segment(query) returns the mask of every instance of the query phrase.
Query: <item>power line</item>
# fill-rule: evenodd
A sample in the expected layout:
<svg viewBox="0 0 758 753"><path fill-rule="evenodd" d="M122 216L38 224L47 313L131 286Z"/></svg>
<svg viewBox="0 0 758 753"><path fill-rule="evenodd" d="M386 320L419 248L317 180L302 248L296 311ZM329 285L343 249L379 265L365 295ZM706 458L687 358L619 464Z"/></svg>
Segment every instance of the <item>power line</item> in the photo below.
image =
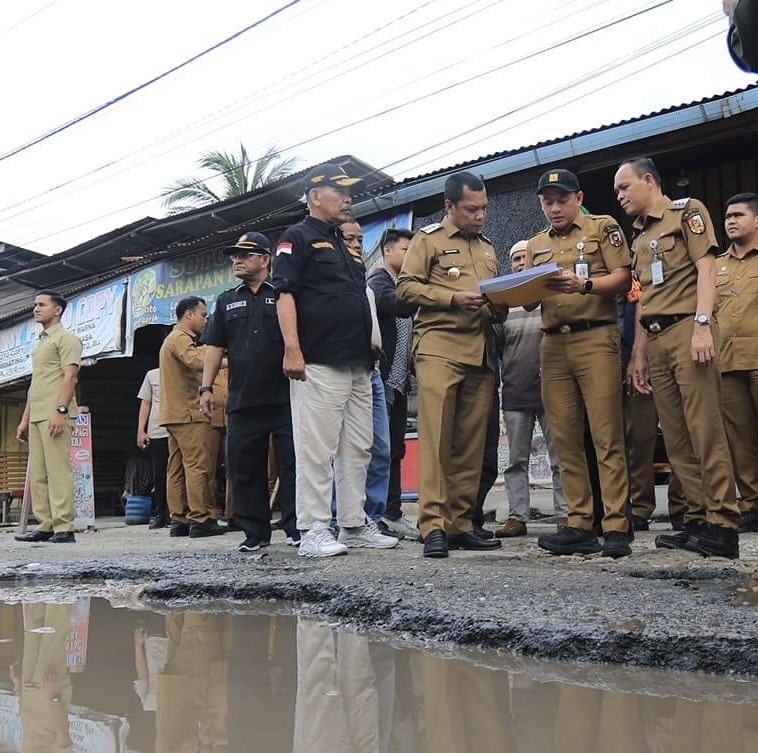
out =
<svg viewBox="0 0 758 753"><path fill-rule="evenodd" d="M592 71L543 95L464 131L382 166L380 170L386 170L432 150L475 132L553 97L557 96L598 76L598 71ZM624 56L604 65L601 73L607 72L671 44L713 24L720 21L721 14L715 12L658 40L635 50ZM416 165L403 171L411 173L430 163L449 156L463 149L468 149L545 115L541 113L521 122L458 147L454 151L448 152ZM616 83L641 72L712 38L717 34L675 52L663 59L642 68L637 69L611 83ZM577 100L598 92L608 85L603 85L579 96Z"/></svg>
<svg viewBox="0 0 758 753"><path fill-rule="evenodd" d="M10 210L27 204L56 192L81 180L85 179L110 168L165 141L169 141L197 127L204 122L218 119L219 114L232 108L240 102L244 102L269 89L283 83L294 76L299 77L292 85L296 86L306 81L343 65L343 61L339 60L334 63L334 54L342 52L360 41L364 41L376 33L406 19L412 12L416 12L417 8L392 20L390 23L382 25L347 45L343 45L331 51L312 64L331 60L332 64L323 70L314 72L303 76L298 71L283 77L272 83L258 89L225 107L151 143L105 163L84 173L34 195L15 202L0 209L0 213L4 213ZM65 194L67 196L95 185L103 180L110 179L152 160L157 156L162 156L222 129L237 123L242 119L237 119L205 133L188 141L177 145L108 176L73 191ZM391 54L404 45L402 43L385 53L377 55L370 59L350 66L350 73ZM316 83L259 110L264 110L298 96L339 77ZM404 32L381 44L380 47L397 41L420 28L428 27L430 22L425 22L420 25ZM432 20L434 23L469 7L479 3L483 0L473 0L461 8L459 7ZM5 217L4 221L10 220L46 205L49 201ZM436 31L448 28L454 24L470 18L471 14L446 24ZM484 7L487 9L502 2L502 0L495 0ZM413 42L417 42L435 31L418 36ZM376 47L358 54L359 56L371 51L376 51ZM438 0L431 0L424 5L429 5ZM281 93L281 89L277 87L277 94ZM480 13L481 9L474 12ZM609 0L600 0L604 2Z"/></svg>
<svg viewBox="0 0 758 753"><path fill-rule="evenodd" d="M64 131L105 110L193 63L229 43L301 2L301 0L290 0L290 1L267 15L199 53L147 81L88 111L54 128L39 136L0 155L0 162L4 161L35 146Z"/></svg>
<svg viewBox="0 0 758 753"><path fill-rule="evenodd" d="M11 31L19 27L25 23L49 8L58 2L58 0L52 0L45 5L44 5L14 24L13 24L0 32L0 36L4 36Z"/></svg>

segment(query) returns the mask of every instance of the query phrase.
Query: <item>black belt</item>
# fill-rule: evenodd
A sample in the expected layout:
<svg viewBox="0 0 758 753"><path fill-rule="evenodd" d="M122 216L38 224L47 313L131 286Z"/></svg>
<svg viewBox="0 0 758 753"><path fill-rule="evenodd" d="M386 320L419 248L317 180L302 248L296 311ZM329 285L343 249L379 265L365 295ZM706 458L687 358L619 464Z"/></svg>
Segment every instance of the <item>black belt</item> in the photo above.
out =
<svg viewBox="0 0 758 753"><path fill-rule="evenodd" d="M542 329L542 332L549 335L554 334L567 334L576 332L589 330L597 327L610 325L617 323L612 321L585 321L571 324L565 324L555 327Z"/></svg>
<svg viewBox="0 0 758 753"><path fill-rule="evenodd" d="M690 318L694 320L694 313L692 314L663 316L652 318L641 318L641 326L649 333L654 334L658 334L679 321Z"/></svg>

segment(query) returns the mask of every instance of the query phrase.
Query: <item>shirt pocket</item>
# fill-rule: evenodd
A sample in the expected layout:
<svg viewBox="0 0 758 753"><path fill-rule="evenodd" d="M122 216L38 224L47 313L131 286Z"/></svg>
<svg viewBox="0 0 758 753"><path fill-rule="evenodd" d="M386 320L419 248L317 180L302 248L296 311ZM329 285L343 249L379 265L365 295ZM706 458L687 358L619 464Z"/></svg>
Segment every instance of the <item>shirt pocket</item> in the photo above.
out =
<svg viewBox="0 0 758 753"><path fill-rule="evenodd" d="M466 266L464 255L460 252L455 253L440 253L436 258L439 265L442 269L446 271L453 268L458 268L460 269Z"/></svg>
<svg viewBox="0 0 758 753"><path fill-rule="evenodd" d="M554 260L555 252L552 247L546 247L535 250L532 254L532 266L536 266L548 263Z"/></svg>
<svg viewBox="0 0 758 753"><path fill-rule="evenodd" d="M267 336L278 341L282 339L276 308L267 306L264 311L263 322L264 331Z"/></svg>

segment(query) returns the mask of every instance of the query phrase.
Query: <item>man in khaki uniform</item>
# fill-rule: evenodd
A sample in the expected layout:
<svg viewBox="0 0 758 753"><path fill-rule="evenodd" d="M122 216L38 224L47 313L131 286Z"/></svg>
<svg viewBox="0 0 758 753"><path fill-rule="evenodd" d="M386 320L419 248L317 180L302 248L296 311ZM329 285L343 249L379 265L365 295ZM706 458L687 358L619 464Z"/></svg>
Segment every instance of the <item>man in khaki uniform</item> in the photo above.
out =
<svg viewBox="0 0 758 753"><path fill-rule="evenodd" d="M656 537L658 548L686 548L703 554L736 558L740 555L737 529L739 518L734 481L721 412L721 382L719 372L720 333L714 314L717 245L710 216L702 203L690 198L673 201L662 193L660 176L654 163L649 158L637 158L621 163L613 183L622 209L634 219L634 270L641 287L634 344L627 378L638 393L653 394L672 469L680 480L688 506L684 532Z"/></svg>
<svg viewBox="0 0 758 753"><path fill-rule="evenodd" d="M419 528L424 539L424 557L448 557L448 548L481 550L500 548L500 541L482 539L473 532L472 515L478 488L484 450L485 430L493 394L493 358L487 340L492 311L478 289L478 281L497 275L497 259L491 242L481 234L488 204L484 183L475 175L465 172L448 177L444 190L446 218L422 229L412 240L396 284L398 300L419 306L415 321L413 349L418 383L418 430Z"/></svg>
<svg viewBox="0 0 758 753"><path fill-rule="evenodd" d="M615 296L629 289L631 254L618 224L611 216L585 214L581 209L583 195L577 177L568 170L552 169L542 175L536 188L549 227L527 241L526 268L536 267L555 261L562 271L547 284L558 293L542 299L542 328L544 333L540 349L543 403L559 461L561 481L568 508L569 525L555 534L539 537L538 546L555 554L593 553L602 549L593 531L593 504L592 491L583 445L576 431L584 425L586 414L595 449L604 507L602 554L616 558L630 554L628 521L625 512L629 491L624 445L620 343Z"/></svg>
<svg viewBox="0 0 758 753"><path fill-rule="evenodd" d="M717 300L722 339L720 351L724 421L736 482L741 498L742 519L739 531L758 531L758 193L743 193L729 198L725 214L725 230L731 244L725 254L717 258L716 283Z"/></svg>
<svg viewBox="0 0 758 753"><path fill-rule="evenodd" d="M74 486L69 454L73 422L78 412L74 393L81 361L82 345L81 340L62 325L60 320L68 302L57 292L44 290L34 298L34 320L43 326L38 343L32 354L32 378L23 415L16 432L17 440L29 442L29 476L32 499L32 511L39 524L36 530L15 536L16 540L32 542L49 541L56 543L74 543Z"/></svg>
<svg viewBox="0 0 758 753"><path fill-rule="evenodd" d="M161 423L169 431L169 455L167 473L167 499L172 521L170 532L171 537L188 535L193 538L223 534L225 530L214 518L215 503L212 492L220 441L220 431L212 426L199 409L199 390L203 370L204 348L196 343L204 328L207 312L205 303L201 298L190 296L177 303L176 313L178 323L164 341L159 353Z"/></svg>

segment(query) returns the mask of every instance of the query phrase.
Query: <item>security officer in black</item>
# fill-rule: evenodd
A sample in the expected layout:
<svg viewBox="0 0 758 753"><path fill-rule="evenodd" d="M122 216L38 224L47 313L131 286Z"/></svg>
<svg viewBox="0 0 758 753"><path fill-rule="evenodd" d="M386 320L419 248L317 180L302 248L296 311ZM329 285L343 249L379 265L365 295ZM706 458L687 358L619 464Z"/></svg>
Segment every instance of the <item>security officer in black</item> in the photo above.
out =
<svg viewBox="0 0 758 753"><path fill-rule="evenodd" d="M206 348L200 399L201 410L209 416L215 407L212 386L225 353L228 359L229 372L227 444L227 464L234 502L234 523L246 533L246 539L239 547L240 552L252 552L268 544L271 537L267 466L269 435L273 436L280 481L279 498L282 514L282 524L289 544L296 545L300 537L295 525L295 465L288 381L282 372L284 348L278 321L273 286L269 278L271 259L270 243L263 234L253 232L244 234L229 250L234 275L243 282L239 286L220 294L204 333Z"/></svg>

